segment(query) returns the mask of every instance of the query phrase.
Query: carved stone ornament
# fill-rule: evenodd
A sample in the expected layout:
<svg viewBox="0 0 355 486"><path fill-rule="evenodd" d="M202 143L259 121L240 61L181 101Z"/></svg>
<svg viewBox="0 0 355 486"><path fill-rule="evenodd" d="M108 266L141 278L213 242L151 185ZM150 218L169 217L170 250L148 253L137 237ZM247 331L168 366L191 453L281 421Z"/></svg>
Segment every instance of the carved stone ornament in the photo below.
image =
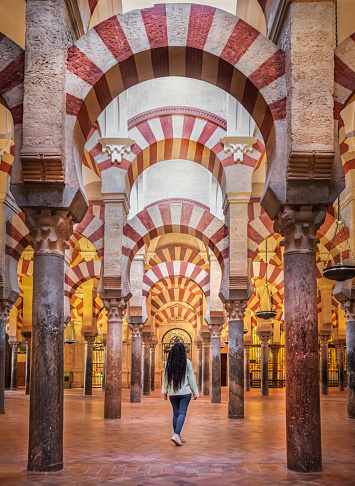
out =
<svg viewBox="0 0 355 486"><path fill-rule="evenodd" d="M5 300L1 300L0 303L0 321L7 320L9 312L12 307L13 304Z"/></svg>
<svg viewBox="0 0 355 486"><path fill-rule="evenodd" d="M341 306L345 312L347 322L350 321L355 321L355 300L349 299L348 299L341 302Z"/></svg>
<svg viewBox="0 0 355 486"><path fill-rule="evenodd" d="M132 334L132 338L135 337L140 337L144 326L144 323L129 323L129 326L131 330Z"/></svg>
<svg viewBox="0 0 355 486"><path fill-rule="evenodd" d="M114 137L110 138L103 138L99 139L99 143L103 146L103 152L108 154L111 158L111 162L112 164L116 162L119 164L122 162L122 156L131 154L131 146L135 144L135 141L129 138L117 138Z"/></svg>
<svg viewBox="0 0 355 486"><path fill-rule="evenodd" d="M226 301L225 304L225 308L227 311L229 315L229 319L230 321L234 320L243 321L244 319L244 313L247 307L248 302L247 300L243 300L241 301Z"/></svg>
<svg viewBox="0 0 355 486"><path fill-rule="evenodd" d="M197 351L201 351L202 349L202 341L196 341L195 343L196 349Z"/></svg>
<svg viewBox="0 0 355 486"><path fill-rule="evenodd" d="M69 248L68 241L72 233L73 227L72 217L68 215L68 211L56 211L48 209L43 209L38 211L28 212L26 214L26 223L30 230L30 234L33 239L32 243L35 253L54 253L64 257L65 250Z"/></svg>
<svg viewBox="0 0 355 486"><path fill-rule="evenodd" d="M208 326L211 333L211 338L220 338L223 327L223 324L209 324L209 326Z"/></svg>
<svg viewBox="0 0 355 486"><path fill-rule="evenodd" d="M104 299L104 304L107 311L107 317L110 322L118 321L122 322L122 315L124 310L126 309L127 305L124 299L110 298L112 299Z"/></svg>
<svg viewBox="0 0 355 486"><path fill-rule="evenodd" d="M238 136L234 137L223 137L220 141L224 146L224 152L233 155L233 159L234 163L243 161L243 156L247 154L253 152L253 146L257 141L256 137L242 136Z"/></svg>
<svg viewBox="0 0 355 486"><path fill-rule="evenodd" d="M285 237L281 244L285 249L285 253L290 251L303 252L316 251L319 240L316 236L318 230L325 220L326 212L324 209L313 209L312 206L302 206L296 209L289 206L285 206L282 212L279 213L278 218L274 223L274 230L278 233Z"/></svg>

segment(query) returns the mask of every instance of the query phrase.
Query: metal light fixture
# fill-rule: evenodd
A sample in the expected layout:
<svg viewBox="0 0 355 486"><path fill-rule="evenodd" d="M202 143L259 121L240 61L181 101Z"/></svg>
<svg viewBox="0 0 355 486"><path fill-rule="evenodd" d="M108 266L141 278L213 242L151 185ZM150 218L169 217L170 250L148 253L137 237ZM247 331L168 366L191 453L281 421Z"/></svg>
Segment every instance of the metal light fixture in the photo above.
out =
<svg viewBox="0 0 355 486"><path fill-rule="evenodd" d="M265 250L266 254L265 257L266 263L265 280L265 284L262 292L260 298L260 304L259 309L261 306L262 300L265 293L266 291L268 303L268 308L266 309L262 309L256 312L257 317L262 319L267 320L276 316L278 314L277 313L273 308L272 300L271 295L269 290L267 272L268 267L267 248L267 238L265 241Z"/></svg>

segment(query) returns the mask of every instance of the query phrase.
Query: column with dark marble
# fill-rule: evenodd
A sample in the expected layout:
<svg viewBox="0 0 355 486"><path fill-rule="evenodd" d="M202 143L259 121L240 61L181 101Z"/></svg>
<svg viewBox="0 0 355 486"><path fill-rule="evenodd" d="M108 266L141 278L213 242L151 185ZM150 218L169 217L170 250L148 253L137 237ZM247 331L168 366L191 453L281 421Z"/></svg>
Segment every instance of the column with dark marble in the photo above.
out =
<svg viewBox="0 0 355 486"><path fill-rule="evenodd" d="M210 391L211 403L221 403L221 355L220 338L223 327L223 324L226 319L224 319L223 322L212 322L209 325L211 336L211 385ZM211 322L214 319L215 318L211 318Z"/></svg>
<svg viewBox="0 0 355 486"><path fill-rule="evenodd" d="M336 344L335 344L337 355L338 376L338 387L339 391L344 391L344 351L345 353L344 344L342 343L338 343Z"/></svg>
<svg viewBox="0 0 355 486"><path fill-rule="evenodd" d="M105 384L106 366L106 339L103 339L102 342L104 348L103 365L102 383L102 391L105 391Z"/></svg>
<svg viewBox="0 0 355 486"><path fill-rule="evenodd" d="M347 383L347 408L348 418L355 419L355 300L352 299L348 299L341 303L346 313L346 361Z"/></svg>
<svg viewBox="0 0 355 486"><path fill-rule="evenodd" d="M115 298L105 298L104 303L107 313L107 328L106 351L105 384L104 419L116 419L121 418L122 388L122 338L123 312L127 306L123 299Z"/></svg>
<svg viewBox="0 0 355 486"><path fill-rule="evenodd" d="M12 304L5 300L1 300L0 303L0 414L5 414L5 378L6 356L6 325L8 314Z"/></svg>
<svg viewBox="0 0 355 486"><path fill-rule="evenodd" d="M95 335L84 333L85 343L85 357L84 380L84 388L83 395L92 395L92 390L93 368L93 347L95 339Z"/></svg>
<svg viewBox="0 0 355 486"><path fill-rule="evenodd" d="M319 334L320 354L320 371L321 393L323 395L328 395L329 391L329 373L328 366L329 368L328 347L328 343L331 335L325 334Z"/></svg>
<svg viewBox="0 0 355 486"><path fill-rule="evenodd" d="M130 396L130 403L141 403L142 385L141 381L142 373L141 368L142 354L142 350L141 333L144 325L141 321L139 322L129 322L129 326L131 330L132 337L131 346L131 373Z"/></svg>
<svg viewBox="0 0 355 486"><path fill-rule="evenodd" d="M247 306L247 300L242 301L226 301L225 307L229 315L228 334L228 357L229 361L228 378L228 418L233 419L244 419L244 313Z"/></svg>
<svg viewBox="0 0 355 486"><path fill-rule="evenodd" d="M11 375L10 390L16 390L17 388L17 372L18 352L18 348L20 343L17 341L9 341L9 344L11 348Z"/></svg>
<svg viewBox="0 0 355 486"><path fill-rule="evenodd" d="M27 331L28 332L23 332L22 334L26 341L26 364L25 383L25 394L28 395L30 394L30 380L31 360L31 332Z"/></svg>
<svg viewBox="0 0 355 486"><path fill-rule="evenodd" d="M272 379L275 385L276 385L276 381L278 380L278 358L280 347L280 345L276 344L272 344L269 346L272 354Z"/></svg>
<svg viewBox="0 0 355 486"><path fill-rule="evenodd" d="M151 386L151 391L154 391L155 389L155 354L156 346L158 342L156 340L152 340L150 346L150 366Z"/></svg>
<svg viewBox="0 0 355 486"><path fill-rule="evenodd" d="M59 211L44 209L36 211L29 210L26 215L27 221L33 241L34 255L33 287L32 328L32 348L29 441L28 470L46 472L62 470L63 466L63 386L64 364L64 252L68 247L68 240L72 232L72 221L67 210Z"/></svg>
<svg viewBox="0 0 355 486"><path fill-rule="evenodd" d="M244 348L244 391L250 391L250 345L245 345Z"/></svg>
<svg viewBox="0 0 355 486"><path fill-rule="evenodd" d="M257 333L259 337L261 345L261 395L265 396L269 395L269 372L268 368L269 364L269 341L271 337L271 333L268 331L262 331Z"/></svg>
<svg viewBox="0 0 355 486"><path fill-rule="evenodd" d="M198 340L195 343L197 355L197 374L196 372L197 380L197 384L199 392L202 392L202 341Z"/></svg>
<svg viewBox="0 0 355 486"><path fill-rule="evenodd" d="M150 347L152 339L152 333L149 331L143 331L142 334L143 349L142 366L142 391L143 395L150 395L150 387L151 383L150 372L151 367L150 364Z"/></svg>
<svg viewBox="0 0 355 486"><path fill-rule="evenodd" d="M200 333L202 340L202 395L210 395L210 346L211 340L209 331L203 331Z"/></svg>
<svg viewBox="0 0 355 486"><path fill-rule="evenodd" d="M279 214L274 226L275 231L283 235L284 257L284 296L286 380L286 426L287 448L287 467L291 470L303 472L311 472L322 471L321 445L320 402L319 386L315 386L319 378L318 341L317 284L316 273L316 253L318 240L315 235L325 218L325 211L309 206L304 206L293 208L286 206Z"/></svg>

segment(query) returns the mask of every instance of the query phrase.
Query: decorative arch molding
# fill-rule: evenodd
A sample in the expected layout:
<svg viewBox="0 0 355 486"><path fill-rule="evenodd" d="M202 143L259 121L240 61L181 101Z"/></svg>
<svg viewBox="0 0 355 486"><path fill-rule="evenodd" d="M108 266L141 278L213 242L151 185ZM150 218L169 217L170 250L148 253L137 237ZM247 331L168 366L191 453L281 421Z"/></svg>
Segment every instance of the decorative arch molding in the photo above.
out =
<svg viewBox="0 0 355 486"><path fill-rule="evenodd" d="M150 270L154 266L164 262L175 261L185 261L199 266L207 270L209 265L202 256L200 250L193 246L186 244L170 244L162 246L155 250L153 258L152 256L146 265L146 270Z"/></svg>
<svg viewBox="0 0 355 486"><path fill-rule="evenodd" d="M151 300L151 314L153 315L157 313L163 306L171 305L175 302L185 303L186 305L190 306L195 309L199 314L203 309L203 299L202 294L198 294L190 292L183 288L179 289L167 289L163 292L154 295L154 296Z"/></svg>
<svg viewBox="0 0 355 486"><path fill-rule="evenodd" d="M355 90L355 33L343 41L340 45L336 47L334 61L335 59L334 78L335 82L334 91L334 112L335 118L339 120L341 117L340 113L351 99L352 100Z"/></svg>
<svg viewBox="0 0 355 486"><path fill-rule="evenodd" d="M82 221L75 225L75 231L79 233L86 238L93 244L97 251L98 256L101 258L104 254L104 214L105 210L103 201L89 201L89 207Z"/></svg>
<svg viewBox="0 0 355 486"><path fill-rule="evenodd" d="M162 310L157 314L155 316L155 327L159 327L165 321L172 318L179 318L184 319L191 323L192 327L195 329L197 326L197 321L198 317L195 311L192 310L177 304Z"/></svg>
<svg viewBox="0 0 355 486"><path fill-rule="evenodd" d="M97 288L101 275L101 260L91 260L89 261L85 261L75 266L68 269L68 273L65 275L64 292L65 297L71 299L71 298L75 291L80 285L89 280L94 279L97 281L95 287Z"/></svg>
<svg viewBox="0 0 355 486"><path fill-rule="evenodd" d="M153 287L151 289L151 294L153 298L157 295L169 290L176 290L190 293L197 296L202 297L202 291L200 287L192 280L186 277L176 276L170 276L162 279Z"/></svg>

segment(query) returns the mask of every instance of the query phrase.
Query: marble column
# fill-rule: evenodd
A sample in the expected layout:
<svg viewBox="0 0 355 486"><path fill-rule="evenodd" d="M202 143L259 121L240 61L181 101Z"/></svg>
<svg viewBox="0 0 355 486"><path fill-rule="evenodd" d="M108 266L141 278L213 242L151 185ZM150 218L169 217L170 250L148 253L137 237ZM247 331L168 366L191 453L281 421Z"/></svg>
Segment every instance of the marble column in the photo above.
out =
<svg viewBox="0 0 355 486"><path fill-rule="evenodd" d="M285 334L286 384L286 427L287 449L287 465L288 469L301 472L316 472L322 470L320 407L320 398L319 387L314 385L318 382L319 372L318 343L317 281L316 276L316 258L317 242L316 233L325 218L325 211L314 209L310 206L302 206L297 209L286 206L278 216L274 226L275 231L283 235L284 257L284 300Z"/></svg>
<svg viewBox="0 0 355 486"><path fill-rule="evenodd" d="M251 346L249 345L245 345L244 348L244 391L250 391L250 350Z"/></svg>
<svg viewBox="0 0 355 486"><path fill-rule="evenodd" d="M202 390L202 341L198 340L199 341L195 341L197 356L197 383L198 389L201 394Z"/></svg>
<svg viewBox="0 0 355 486"><path fill-rule="evenodd" d="M210 335L209 331L201 331L202 345L202 395L206 395L206 396L210 394L210 340Z"/></svg>
<svg viewBox="0 0 355 486"><path fill-rule="evenodd" d="M344 344L337 344L335 345L337 354L338 376L338 385L339 391L344 391L344 354L345 350L344 348Z"/></svg>
<svg viewBox="0 0 355 486"><path fill-rule="evenodd" d="M84 388L83 395L92 395L92 389L93 367L93 347L95 339L95 335L86 334L85 332L84 336L85 340L85 357L84 380Z"/></svg>
<svg viewBox="0 0 355 486"><path fill-rule="evenodd" d="M269 340L271 336L269 332L259 332L258 335L260 340L261 346L261 395L265 396L269 395L269 373L268 369L269 355Z"/></svg>
<svg viewBox="0 0 355 486"><path fill-rule="evenodd" d="M221 353L220 338L223 327L223 322L217 323L210 323L209 327L211 335L211 386L210 391L211 403L221 403Z"/></svg>
<svg viewBox="0 0 355 486"><path fill-rule="evenodd" d="M142 334L143 349L142 366L142 391L143 395L150 395L150 347L152 339L152 333L143 331Z"/></svg>
<svg viewBox="0 0 355 486"><path fill-rule="evenodd" d="M247 300L242 301L226 301L225 307L229 315L228 334L228 357L229 361L228 378L228 419L244 419L244 313L247 306Z"/></svg>
<svg viewBox="0 0 355 486"><path fill-rule="evenodd" d="M129 322L129 326L132 334L131 351L131 373L130 396L130 403L140 403L141 401L142 386L141 379L142 374L141 373L142 349L141 334L144 325L142 322L134 323Z"/></svg>
<svg viewBox="0 0 355 486"><path fill-rule="evenodd" d="M104 339L103 338L102 343L104 347L103 365L102 386L102 391L105 391L105 383L106 365L106 339Z"/></svg>
<svg viewBox="0 0 355 486"><path fill-rule="evenodd" d="M25 383L25 393L26 395L30 395L30 380L31 360L31 332L27 331L28 332L23 332L22 334L26 341L26 364Z"/></svg>
<svg viewBox="0 0 355 486"><path fill-rule="evenodd" d="M158 342L153 340L150 345L150 367L151 387L151 391L154 391L155 389L155 354L156 346Z"/></svg>
<svg viewBox="0 0 355 486"><path fill-rule="evenodd" d="M5 378L6 356L6 324L8 315L11 305L8 301L2 300L0 302L0 414L5 414Z"/></svg>
<svg viewBox="0 0 355 486"><path fill-rule="evenodd" d="M9 344L11 348L11 375L10 390L16 390L17 388L17 371L18 351L18 347L20 343L17 341L9 341Z"/></svg>
<svg viewBox="0 0 355 486"><path fill-rule="evenodd" d="M272 379L274 383L275 387L276 386L276 382L278 379L278 358L280 347L281 346L277 344L273 344L269 346L272 354Z"/></svg>
<svg viewBox="0 0 355 486"><path fill-rule="evenodd" d="M344 308L346 315L346 361L347 383L347 408L348 418L355 419L355 300L349 299L342 303L342 307Z"/></svg>
<svg viewBox="0 0 355 486"><path fill-rule="evenodd" d="M28 470L41 472L60 471L63 467L63 403L64 347L64 265L65 251L68 247L67 242L72 232L72 221L67 211L57 211L45 209L37 211L26 210L26 221L33 239L34 252L32 326L32 356L31 371Z"/></svg>
<svg viewBox="0 0 355 486"><path fill-rule="evenodd" d="M107 313L107 328L106 351L105 384L104 415L104 419L116 419L121 418L122 386L122 323L123 312L126 307L126 303L123 299L111 298L105 298L104 303Z"/></svg>
<svg viewBox="0 0 355 486"><path fill-rule="evenodd" d="M328 395L329 391L329 377L328 364L329 360L328 357L329 353L328 352L328 344L330 337L328 334L319 334L320 354L320 371L321 393L323 395Z"/></svg>

